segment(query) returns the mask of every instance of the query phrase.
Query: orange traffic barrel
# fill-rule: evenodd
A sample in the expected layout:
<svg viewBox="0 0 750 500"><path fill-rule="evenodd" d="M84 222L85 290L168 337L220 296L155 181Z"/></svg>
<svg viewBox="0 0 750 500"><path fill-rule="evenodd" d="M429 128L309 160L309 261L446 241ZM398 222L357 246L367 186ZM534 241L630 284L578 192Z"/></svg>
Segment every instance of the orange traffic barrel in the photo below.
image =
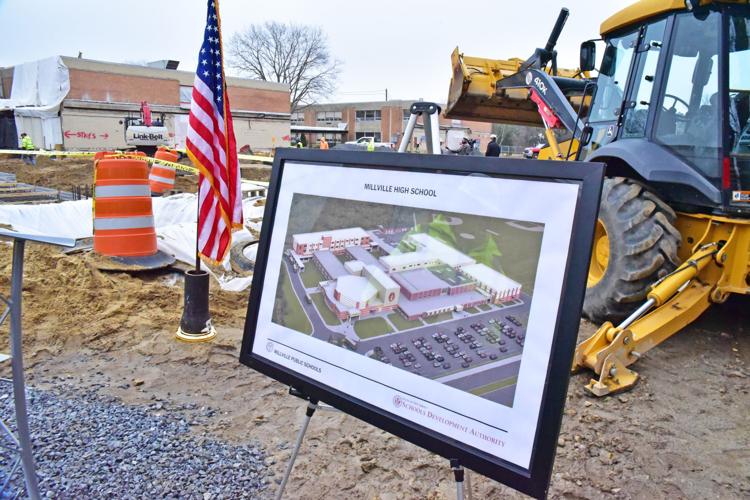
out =
<svg viewBox="0 0 750 500"><path fill-rule="evenodd" d="M154 162L149 175L149 182L152 195L161 195L166 192L174 189L176 172L174 167L165 164L161 164ZM161 146L154 155L155 159L165 160L174 163L179 159L179 155L175 152Z"/></svg>
<svg viewBox="0 0 750 500"><path fill-rule="evenodd" d="M157 244L148 177L149 173L148 164L145 160L127 158L109 157L105 155L95 162L94 219L94 241L93 248L96 253L107 256L131 257L155 255L157 251Z"/></svg>

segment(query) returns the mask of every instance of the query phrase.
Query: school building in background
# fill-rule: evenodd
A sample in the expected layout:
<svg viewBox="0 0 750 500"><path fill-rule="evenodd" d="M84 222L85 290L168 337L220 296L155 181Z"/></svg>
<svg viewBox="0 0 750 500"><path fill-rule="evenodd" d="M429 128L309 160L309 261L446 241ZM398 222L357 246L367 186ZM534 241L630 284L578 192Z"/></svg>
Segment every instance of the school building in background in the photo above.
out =
<svg viewBox="0 0 750 500"><path fill-rule="evenodd" d="M419 99L413 100L399 100L320 104L309 105L291 114L292 134L305 134L310 144L316 143L321 136L325 136L329 143L336 144L359 139L363 137L373 137L376 142L386 142L399 143L409 118L411 104ZM491 123L461 120L452 120L441 116L439 119L441 140L445 140L446 132L450 129L461 129L467 137L479 140L481 150L488 143L491 130ZM424 141L424 130L420 118L413 134L413 147Z"/></svg>
<svg viewBox="0 0 750 500"><path fill-rule="evenodd" d="M170 145L184 148L194 75L193 67L185 71L177 70L178 61L156 61L146 65L124 64L61 56L0 69L0 147L16 147L17 143L3 144L24 132L30 134L35 144L46 149L89 150L122 149L127 147L125 133L127 118L139 117L141 102L147 101L154 119L163 117ZM277 146L288 146L290 137L290 94L288 85L241 78L228 77L229 92L238 149L269 150Z"/></svg>

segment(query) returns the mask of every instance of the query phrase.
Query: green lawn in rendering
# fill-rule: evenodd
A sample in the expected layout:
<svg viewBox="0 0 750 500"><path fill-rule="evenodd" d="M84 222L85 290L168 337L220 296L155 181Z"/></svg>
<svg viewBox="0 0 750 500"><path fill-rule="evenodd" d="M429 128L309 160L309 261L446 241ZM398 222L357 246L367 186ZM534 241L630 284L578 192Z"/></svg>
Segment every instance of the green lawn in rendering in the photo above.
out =
<svg viewBox="0 0 750 500"><path fill-rule="evenodd" d="M440 314L423 318L425 322L429 324L433 324L441 322L448 321L452 319L452 313L442 313Z"/></svg>
<svg viewBox="0 0 750 500"><path fill-rule="evenodd" d="M469 314L475 314L479 312L479 310L478 309L474 307L470 307L470 308L463 309L465 310L463 311Z"/></svg>
<svg viewBox="0 0 750 500"><path fill-rule="evenodd" d="M330 326L339 325L341 322L325 303L325 299L322 293L311 293L310 296L316 308L326 324Z"/></svg>
<svg viewBox="0 0 750 500"><path fill-rule="evenodd" d="M480 396L500 389L514 384L517 382L517 376L513 376L505 379L472 389L468 392Z"/></svg>
<svg viewBox="0 0 750 500"><path fill-rule="evenodd" d="M312 327L302 307L293 290L292 285L285 266L281 267L280 284L277 288L276 304L274 309L273 320L278 323L295 330L310 335L312 332Z"/></svg>
<svg viewBox="0 0 750 500"><path fill-rule="evenodd" d="M365 339L389 333L393 331L385 319L380 317L368 318L370 319L357 320L354 325L355 332L361 339Z"/></svg>
<svg viewBox="0 0 750 500"><path fill-rule="evenodd" d="M488 311L492 309L492 308L490 305L486 304L481 304L477 306L484 311Z"/></svg>
<svg viewBox="0 0 750 500"><path fill-rule="evenodd" d="M304 285L307 288L313 288L318 286L319 282L326 280L315 265L310 261L305 267L304 271L302 271L300 275Z"/></svg>
<svg viewBox="0 0 750 500"><path fill-rule="evenodd" d="M418 327L424 324L419 320L411 320L405 319L399 312L395 312L387 316L391 322L399 331Z"/></svg>

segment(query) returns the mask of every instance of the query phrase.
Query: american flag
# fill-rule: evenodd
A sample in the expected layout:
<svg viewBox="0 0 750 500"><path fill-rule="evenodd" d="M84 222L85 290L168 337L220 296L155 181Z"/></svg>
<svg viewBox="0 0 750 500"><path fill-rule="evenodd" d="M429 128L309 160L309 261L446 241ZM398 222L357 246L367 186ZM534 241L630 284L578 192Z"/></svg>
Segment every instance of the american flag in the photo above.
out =
<svg viewBox="0 0 750 500"><path fill-rule="evenodd" d="M218 0L209 0L208 5L204 40L199 52L199 60L193 87L186 146L188 155L199 171L198 251L200 256L213 263L219 263L224 259L231 245L231 231L242 226L242 203L236 144L224 71Z"/></svg>

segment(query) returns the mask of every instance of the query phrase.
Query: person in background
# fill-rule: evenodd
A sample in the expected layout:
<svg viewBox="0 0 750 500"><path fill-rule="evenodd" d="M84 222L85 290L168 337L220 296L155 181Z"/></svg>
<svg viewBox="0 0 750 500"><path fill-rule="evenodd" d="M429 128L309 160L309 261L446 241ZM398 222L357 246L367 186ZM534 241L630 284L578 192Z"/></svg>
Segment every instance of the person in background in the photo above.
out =
<svg viewBox="0 0 750 500"><path fill-rule="evenodd" d="M460 146L457 153L459 155L471 155L471 153L473 148L471 144L470 143L468 138L463 138Z"/></svg>
<svg viewBox="0 0 750 500"><path fill-rule="evenodd" d="M501 150L499 145L497 142L497 136L494 134L490 134L490 141L487 146L485 156L490 157L499 157Z"/></svg>
<svg viewBox="0 0 750 500"><path fill-rule="evenodd" d="M374 139L371 140L367 142L367 151L370 152L374 152L375 150L375 148Z"/></svg>
<svg viewBox="0 0 750 500"><path fill-rule="evenodd" d="M32 151L36 149L30 136L25 133L21 133L21 149L29 151ZM36 155L21 155L23 160L25 164L36 165Z"/></svg>
<svg viewBox="0 0 750 500"><path fill-rule="evenodd" d="M329 149L329 145L325 137L323 136L321 136L319 140L319 148L322 150L327 150Z"/></svg>

